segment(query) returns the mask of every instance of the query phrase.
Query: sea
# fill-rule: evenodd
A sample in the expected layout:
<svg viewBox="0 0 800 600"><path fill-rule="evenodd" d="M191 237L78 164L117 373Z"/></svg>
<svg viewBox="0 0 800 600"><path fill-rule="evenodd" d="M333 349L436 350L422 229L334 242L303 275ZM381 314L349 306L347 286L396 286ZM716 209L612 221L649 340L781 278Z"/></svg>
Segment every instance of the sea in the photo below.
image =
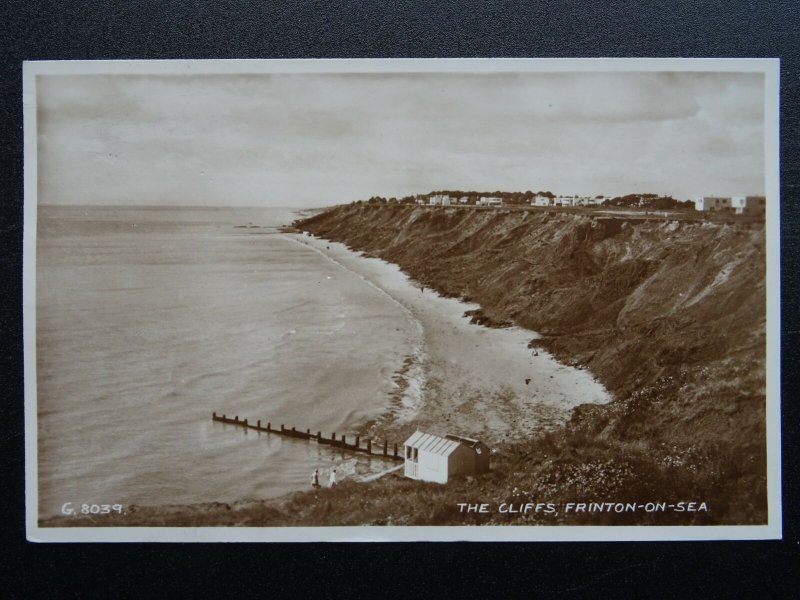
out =
<svg viewBox="0 0 800 600"><path fill-rule="evenodd" d="M169 505L271 498L310 488L312 471L319 468L323 484L334 467L340 478L366 478L394 466L385 460L352 456L315 443L270 435L212 421L212 412L306 430L352 435L385 412L397 385L394 377L407 357L419 351L420 327L399 304L367 282L278 228L298 217L290 209L39 206L36 257L36 328L38 495L40 519L60 513L65 504Z"/></svg>

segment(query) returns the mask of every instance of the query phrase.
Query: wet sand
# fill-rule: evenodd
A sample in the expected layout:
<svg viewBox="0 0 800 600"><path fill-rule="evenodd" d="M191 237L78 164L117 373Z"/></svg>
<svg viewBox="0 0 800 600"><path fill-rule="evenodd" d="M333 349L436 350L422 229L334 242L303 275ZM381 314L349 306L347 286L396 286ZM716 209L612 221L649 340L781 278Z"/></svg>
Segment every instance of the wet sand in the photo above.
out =
<svg viewBox="0 0 800 600"><path fill-rule="evenodd" d="M419 324L424 342L418 356L409 356L401 369L395 374L396 399L386 416L365 426L365 433L391 432L400 436L409 434L418 428L441 434L452 433L480 438L491 444L522 440L562 424L575 406L585 403L603 403L611 399L607 391L588 371L561 364L544 351L538 349L538 355L526 346L536 333L517 327L498 329L471 324L463 312L480 307L456 299L446 298L408 278L396 265L349 250L345 245L301 234L288 234L288 238L310 246L345 269L355 273L402 305Z"/></svg>

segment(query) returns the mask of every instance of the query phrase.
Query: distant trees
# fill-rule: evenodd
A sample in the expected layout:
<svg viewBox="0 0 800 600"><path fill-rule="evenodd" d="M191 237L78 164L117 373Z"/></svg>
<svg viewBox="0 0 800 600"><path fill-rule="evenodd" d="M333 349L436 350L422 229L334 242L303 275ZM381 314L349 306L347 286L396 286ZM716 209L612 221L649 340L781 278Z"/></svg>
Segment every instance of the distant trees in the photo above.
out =
<svg viewBox="0 0 800 600"><path fill-rule="evenodd" d="M646 193L642 194L630 194L607 199L601 204L604 206L629 207L645 208L655 210L662 210L678 208L687 208L693 206L692 201L682 201L674 199L672 196L663 196L653 193Z"/></svg>
<svg viewBox="0 0 800 600"><path fill-rule="evenodd" d="M432 196L449 196L455 205L457 199L467 198L467 204L473 205L478 204L481 197L488 197L501 198L506 205L529 205L536 196L546 197L552 199L558 197L554 192L542 190L535 192L530 190L513 192L502 191L448 190L435 190L428 193L386 198L382 196L375 195L366 200L360 200L356 203L365 203L373 205L386 204L414 204L421 199L426 205ZM606 198L602 195L593 196L595 200L602 200L601 205L607 207L643 208L655 210L662 210L678 208L693 208L694 204L691 200L685 201L677 200L671 196L660 195L653 193L638 193Z"/></svg>
<svg viewBox="0 0 800 600"><path fill-rule="evenodd" d="M536 195L543 195L552 198L556 196L552 192L546 191L534 192L530 190L522 192L512 192L496 190L495 191L457 190L435 190L429 193L421 195L420 197L427 198L437 195L444 195L454 199L467 197L467 204L478 204L480 197L490 197L501 198L506 205L528 205Z"/></svg>

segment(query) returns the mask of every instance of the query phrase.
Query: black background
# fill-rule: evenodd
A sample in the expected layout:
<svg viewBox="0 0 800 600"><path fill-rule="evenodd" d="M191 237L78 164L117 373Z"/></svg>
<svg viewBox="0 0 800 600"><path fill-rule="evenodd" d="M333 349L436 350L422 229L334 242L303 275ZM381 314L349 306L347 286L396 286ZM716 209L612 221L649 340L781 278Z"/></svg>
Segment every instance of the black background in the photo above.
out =
<svg viewBox="0 0 800 600"><path fill-rule="evenodd" d="M187 1L22 2L15 0L0 4L1 133L0 264L2 350L0 512L1 546L0 597L107 597L111 595L189 597L230 595L384 597L390 588L407 598L437 595L486 597L648 596L664 597L787 596L797 594L800 552L797 517L798 410L796 405L798 358L798 165L798 2L715 2L549 1L363 2L349 0L269 2ZM39 59L298 58L333 57L494 57L523 57L779 57L781 61L782 411L784 540L771 542L447 544L35 544L24 541L22 318L21 279L22 250L22 142L21 61Z"/></svg>

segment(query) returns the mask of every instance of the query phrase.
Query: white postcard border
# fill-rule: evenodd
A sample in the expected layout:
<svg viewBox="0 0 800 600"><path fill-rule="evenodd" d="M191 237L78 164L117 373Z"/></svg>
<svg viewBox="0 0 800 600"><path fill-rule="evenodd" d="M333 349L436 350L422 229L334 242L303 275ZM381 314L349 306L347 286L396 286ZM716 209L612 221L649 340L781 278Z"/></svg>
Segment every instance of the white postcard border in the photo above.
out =
<svg viewBox="0 0 800 600"><path fill-rule="evenodd" d="M660 58L538 59L514 58L458 59L345 59L37 61L23 63L24 184L23 293L26 532L30 542L236 542L499 541L650 541L782 539L780 407L780 203L771 203L767 210L767 396L766 425L768 472L768 525L748 526L423 526L295 527L243 528L239 527L165 528L138 527L58 528L38 527L38 448L36 374L36 293L37 165L36 76L41 75L112 74L141 75L184 75L294 73L379 73L588 72L676 71L753 72L765 74L765 190L767 197L779 199L779 59L714 58L708 59Z"/></svg>

